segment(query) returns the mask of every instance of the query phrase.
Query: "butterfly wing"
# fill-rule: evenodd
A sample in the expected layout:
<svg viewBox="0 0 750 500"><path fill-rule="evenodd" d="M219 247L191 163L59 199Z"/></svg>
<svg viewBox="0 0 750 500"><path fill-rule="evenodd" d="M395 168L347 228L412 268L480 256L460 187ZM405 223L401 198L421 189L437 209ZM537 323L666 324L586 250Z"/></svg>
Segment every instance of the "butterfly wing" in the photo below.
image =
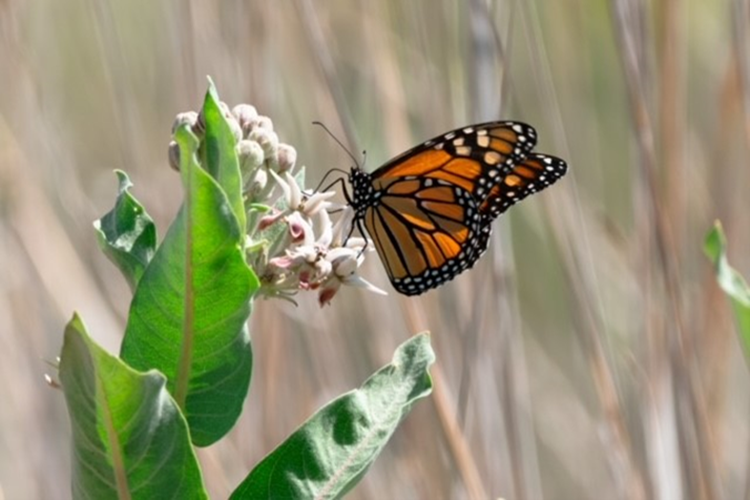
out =
<svg viewBox="0 0 750 500"><path fill-rule="evenodd" d="M368 207L365 212L364 222L395 289L407 295L415 295L436 287L473 265L479 256L476 251L481 218L476 200L467 190L444 181L428 179L394 180L379 197L379 202Z"/></svg>
<svg viewBox="0 0 750 500"><path fill-rule="evenodd" d="M493 220L515 202L550 184L563 175L566 167L563 161L553 157L530 153L536 142L536 134L533 128L523 123L503 121L486 123L455 130L429 140L397 157L370 174L354 169L350 178L354 190L352 204L359 220L363 220L395 289L405 295L415 295L440 285L472 266L487 248ZM548 168L548 159L553 160L551 172Z"/></svg>
<svg viewBox="0 0 750 500"><path fill-rule="evenodd" d="M384 190L391 183L404 178L428 178L444 181L462 188L472 194L477 200L485 199L490 188L505 171L526 158L536 142L536 133L533 127L520 122L504 121L495 121L457 129L432 139L406 152L390 161L372 173L374 190Z"/></svg>
<svg viewBox="0 0 750 500"><path fill-rule="evenodd" d="M492 229L492 222L510 207L528 196L546 188L564 176L567 171L567 163L561 159L550 155L531 153L526 159L516 165L491 188L487 196L481 203L479 209L481 217L476 244L478 257L484 253L489 245Z"/></svg>
<svg viewBox="0 0 750 500"><path fill-rule="evenodd" d="M564 176L567 171L567 163L559 158L545 154L531 153L527 158L511 167L507 172L497 178L497 182L490 188L480 205L480 212L487 215L490 222L496 218L514 204L531 195L548 187Z"/></svg>

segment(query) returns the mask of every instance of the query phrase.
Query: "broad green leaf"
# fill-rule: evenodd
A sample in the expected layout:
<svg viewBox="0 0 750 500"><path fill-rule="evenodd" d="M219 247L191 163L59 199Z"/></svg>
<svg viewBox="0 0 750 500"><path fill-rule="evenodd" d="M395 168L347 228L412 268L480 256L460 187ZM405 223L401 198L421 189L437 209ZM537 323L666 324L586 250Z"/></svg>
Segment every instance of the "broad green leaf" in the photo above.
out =
<svg viewBox="0 0 750 500"><path fill-rule="evenodd" d="M120 269L132 290L134 290L146 267L153 256L156 248L156 229L153 221L138 200L131 195L129 191L132 185L126 173L119 170L115 170L119 183L118 195L113 209L94 223L100 247L107 257Z"/></svg>
<svg viewBox="0 0 750 500"><path fill-rule="evenodd" d="M750 288L747 283L739 273L729 265L726 255L726 239L720 222L716 221L711 231L707 234L704 244L704 252L714 264L717 281L722 290L729 296L740 333L740 339L746 356L746 360L750 360Z"/></svg>
<svg viewBox="0 0 750 500"><path fill-rule="evenodd" d="M209 78L209 89L206 95L202 112L205 122L206 128L203 140L202 149L204 156L203 166L214 178L224 191L240 227L244 230L246 226L246 218L242 193L242 179L238 160L235 148L237 142L219 104L219 97L213 83Z"/></svg>
<svg viewBox="0 0 750 500"><path fill-rule="evenodd" d="M245 323L250 313L250 299L259 286L257 278L244 261L242 246L244 237L226 195L214 178L198 165L196 158L198 139L184 126L176 131L175 138L180 148L180 170L185 191L185 198L177 216L138 285L131 306L121 356L129 365L142 370L156 368L167 376L169 390L182 409L189 423L193 442L200 446L211 444L226 434L238 418L249 386L252 364L250 337Z"/></svg>
<svg viewBox="0 0 750 500"><path fill-rule="evenodd" d="M75 314L65 329L59 375L71 419L73 443L72 497L78 499L147 499L162 498L203 499L207 497L195 455L191 445L186 421L166 389L164 376L153 370L143 373L134 370L96 345L90 338L80 318Z"/></svg>
<svg viewBox="0 0 750 500"><path fill-rule="evenodd" d="M428 334L420 334L407 341L396 350L392 363L382 368L368 379L360 389L347 393L323 407L255 468L230 497L235 500L275 498L296 499L319 499L340 498L356 484L377 457L401 421L409 411L415 401L428 395L432 387L428 368L434 361L434 354L431 348Z"/></svg>

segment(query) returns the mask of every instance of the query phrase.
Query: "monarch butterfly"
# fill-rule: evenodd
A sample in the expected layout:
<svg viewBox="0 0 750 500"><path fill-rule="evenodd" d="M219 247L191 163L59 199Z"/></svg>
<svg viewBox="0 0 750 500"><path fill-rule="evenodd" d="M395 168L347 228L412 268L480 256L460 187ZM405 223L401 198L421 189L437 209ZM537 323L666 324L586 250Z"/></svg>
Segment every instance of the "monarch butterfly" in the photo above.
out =
<svg viewBox="0 0 750 500"><path fill-rule="evenodd" d="M353 194L345 196L355 212L354 221L360 232L363 222L396 291L408 295L417 295L441 285L472 266L486 250L489 243L492 221L514 204L528 196L551 185L567 172L567 163L557 157L532 152L536 139L536 132L531 126L515 121L495 121L457 129L417 145L369 174L355 165L349 174Z"/></svg>

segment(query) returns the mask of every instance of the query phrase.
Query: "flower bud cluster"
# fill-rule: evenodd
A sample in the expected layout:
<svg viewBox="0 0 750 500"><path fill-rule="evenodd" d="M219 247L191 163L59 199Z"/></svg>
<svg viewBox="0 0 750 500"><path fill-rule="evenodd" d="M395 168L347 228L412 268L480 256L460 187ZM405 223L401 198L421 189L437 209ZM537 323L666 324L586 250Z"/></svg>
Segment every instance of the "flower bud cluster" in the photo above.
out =
<svg viewBox="0 0 750 500"><path fill-rule="evenodd" d="M248 263L261 279L261 295L291 300L300 289L317 291L320 305L328 304L343 285L358 286L380 294L386 293L359 277L357 271L364 261L365 251L374 248L361 238L351 237L354 212L349 206L336 206L331 201L336 192L311 192L304 189L304 167L295 170L297 155L295 148L280 141L270 118L258 114L253 105L241 104L231 109L221 102L222 109L236 141L235 147L243 180L243 194L247 218L245 251ZM198 137L202 137L205 127L202 116L192 111L178 114L172 131L187 123ZM170 166L179 170L179 150L173 140L169 147ZM337 212L337 221L331 220L331 212Z"/></svg>

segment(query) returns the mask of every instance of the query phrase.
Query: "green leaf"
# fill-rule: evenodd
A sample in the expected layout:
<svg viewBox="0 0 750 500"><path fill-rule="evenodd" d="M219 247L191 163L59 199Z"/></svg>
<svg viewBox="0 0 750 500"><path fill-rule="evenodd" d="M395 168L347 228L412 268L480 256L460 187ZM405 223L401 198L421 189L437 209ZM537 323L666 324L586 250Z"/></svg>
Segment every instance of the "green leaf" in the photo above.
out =
<svg viewBox="0 0 750 500"><path fill-rule="evenodd" d="M59 374L71 421L73 438L72 498L148 499L161 498L207 499L197 461L190 443L187 425L176 404L166 390L164 376L155 371L137 372L99 347L90 339L80 318L75 314L65 329Z"/></svg>
<svg viewBox="0 0 750 500"><path fill-rule="evenodd" d="M740 339L746 356L746 360L750 361L750 288L741 275L729 265L726 256L726 239L720 222L716 221L711 231L707 234L704 244L704 252L714 264L717 281L722 290L729 296L740 333Z"/></svg>
<svg viewBox="0 0 750 500"><path fill-rule="evenodd" d="M141 204L130 194L129 189L132 185L126 173L119 170L115 170L119 183L118 195L113 209L94 223L100 247L106 256L120 269L133 291L154 254L157 240L155 224Z"/></svg>
<svg viewBox="0 0 750 500"><path fill-rule="evenodd" d="M203 140L202 150L204 154L203 163L204 168L212 175L227 195L229 205L232 209L240 227L244 231L246 227L246 218L242 193L242 178L238 159L235 148L236 140L220 106L220 100L213 83L209 78L209 88L206 95L202 112L205 122L206 128Z"/></svg>
<svg viewBox="0 0 750 500"><path fill-rule="evenodd" d="M167 376L169 390L187 417L193 442L200 446L211 444L227 433L239 417L249 385L252 365L252 354L249 333L245 324L251 311L250 299L259 286L258 279L245 262L242 249L244 236L225 193L213 178L197 164L198 140L185 125L176 131L175 138L180 148L180 169L185 191L185 198L177 216L138 285L131 306L121 356L129 365L142 370L156 368Z"/></svg>
<svg viewBox="0 0 750 500"><path fill-rule="evenodd" d="M230 499L286 498L290 499L327 498L340 498L356 484L377 457L398 425L409 411L415 401L428 395L432 386L428 368L434 361L434 354L431 348L428 334L420 334L407 341L396 350L392 363L382 368L368 379L360 389L347 393L323 407L256 467L234 492Z"/></svg>

